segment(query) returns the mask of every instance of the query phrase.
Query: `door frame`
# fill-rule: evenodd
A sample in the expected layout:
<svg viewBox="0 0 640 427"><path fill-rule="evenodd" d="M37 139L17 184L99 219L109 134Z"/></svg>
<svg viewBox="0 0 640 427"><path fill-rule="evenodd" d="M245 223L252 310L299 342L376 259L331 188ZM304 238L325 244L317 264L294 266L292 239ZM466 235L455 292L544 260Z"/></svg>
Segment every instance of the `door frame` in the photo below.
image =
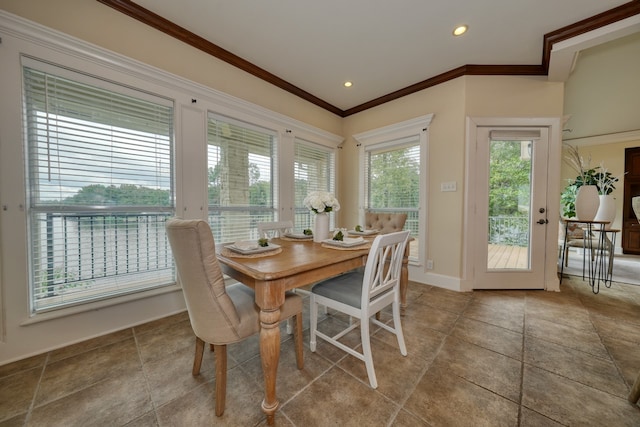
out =
<svg viewBox="0 0 640 427"><path fill-rule="evenodd" d="M475 278L474 267L475 258L473 252L476 239L475 214L477 202L476 197L476 183L477 166L476 143L478 127L547 127L549 134L549 147L547 193L547 210L549 223L547 229L547 239L545 245L545 256L544 289L550 291L559 291L559 279L557 274L558 250L558 227L560 215L560 198L561 180L560 176L562 153L562 119L551 117L535 118L527 117L523 118L511 117L466 117L466 126L465 145L466 151L465 168L466 174L465 179L464 208L461 290L470 291L474 289Z"/></svg>

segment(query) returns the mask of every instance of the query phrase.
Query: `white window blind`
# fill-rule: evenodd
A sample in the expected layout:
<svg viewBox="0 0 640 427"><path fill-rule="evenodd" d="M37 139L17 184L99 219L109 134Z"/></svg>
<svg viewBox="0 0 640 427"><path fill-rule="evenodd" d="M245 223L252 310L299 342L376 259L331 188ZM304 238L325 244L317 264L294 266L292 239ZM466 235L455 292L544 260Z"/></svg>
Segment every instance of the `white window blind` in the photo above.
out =
<svg viewBox="0 0 640 427"><path fill-rule="evenodd" d="M32 309L36 312L165 285L174 281L173 261L164 232L164 221L175 212L172 181L173 111L172 103L165 99L120 86L65 69L57 69L49 64L38 67L37 61L29 60L23 68L25 111L27 138L30 250Z"/></svg>
<svg viewBox="0 0 640 427"><path fill-rule="evenodd" d="M405 138L365 147L364 169L365 173L365 210L371 212L406 213L408 218L405 224L405 230L411 230L413 237L417 239L412 245L417 247L417 241L419 222L420 190L420 141L419 134Z"/></svg>
<svg viewBox="0 0 640 427"><path fill-rule="evenodd" d="M294 224L295 228L300 229L312 228L311 217L308 210L303 204L304 198L312 191L324 191L335 193L335 155L333 149L296 138L294 142L295 152L294 157L295 201L294 200L296 213ZM332 221L335 221L332 215Z"/></svg>
<svg viewBox="0 0 640 427"><path fill-rule="evenodd" d="M209 220L216 242L224 242L257 238L257 223L275 220L277 193L277 182L275 178L277 171L276 141L275 132L246 123L209 113L208 122L208 146L207 155Z"/></svg>
<svg viewBox="0 0 640 427"><path fill-rule="evenodd" d="M419 205L420 150L419 138L416 136L397 141L392 144L376 145L366 147L365 173L367 184L366 199L366 209L374 211L406 211L406 209L417 209Z"/></svg>

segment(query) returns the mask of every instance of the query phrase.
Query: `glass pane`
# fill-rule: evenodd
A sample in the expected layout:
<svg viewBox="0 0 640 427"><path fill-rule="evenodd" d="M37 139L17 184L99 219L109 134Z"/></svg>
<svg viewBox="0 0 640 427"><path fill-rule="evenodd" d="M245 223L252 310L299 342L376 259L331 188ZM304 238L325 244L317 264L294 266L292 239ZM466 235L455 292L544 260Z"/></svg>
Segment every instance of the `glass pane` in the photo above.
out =
<svg viewBox="0 0 640 427"><path fill-rule="evenodd" d="M276 172L275 136L266 129L260 129L250 124L233 122L230 118L223 120L210 115L208 123L208 139L207 154L209 221L216 242L225 242L258 238L257 226L258 222L275 221L277 187L273 178Z"/></svg>
<svg viewBox="0 0 640 427"><path fill-rule="evenodd" d="M294 193L295 213L294 225L296 229L301 229L312 228L314 215L310 214L308 209L304 206L303 201L311 191L323 191L335 193L335 163L333 150L313 143L295 138L295 145L294 176L295 182ZM335 219L334 215L330 215L331 221L331 228L335 227Z"/></svg>
<svg viewBox="0 0 640 427"><path fill-rule="evenodd" d="M420 176L420 152L419 137L415 136L398 142L395 144L387 144L378 151L375 147L368 149L365 168L367 181L366 208L368 212L407 213L407 218L404 229L410 230L413 239L410 243L410 258L417 258L420 244L419 235Z"/></svg>
<svg viewBox="0 0 640 427"><path fill-rule="evenodd" d="M487 268L491 270L506 269L530 269L530 214L532 187L531 167L532 165L531 156L533 145L532 141L513 141L491 140L490 146L489 174L488 247Z"/></svg>
<svg viewBox="0 0 640 427"><path fill-rule="evenodd" d="M31 303L34 313L167 285L175 281L173 262L164 229L165 220L174 214L174 200L172 182L173 108L164 99L113 84L109 90L100 87L106 82L95 79L89 85L25 66L23 76L28 164L30 237ZM79 77L84 77L69 70L58 70Z"/></svg>

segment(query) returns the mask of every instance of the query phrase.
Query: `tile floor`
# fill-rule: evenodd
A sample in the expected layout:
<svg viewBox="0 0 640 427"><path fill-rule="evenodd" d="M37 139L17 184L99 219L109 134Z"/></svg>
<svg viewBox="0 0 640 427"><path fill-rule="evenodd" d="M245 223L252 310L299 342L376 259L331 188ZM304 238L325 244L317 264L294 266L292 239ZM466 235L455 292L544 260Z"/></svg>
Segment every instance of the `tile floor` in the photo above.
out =
<svg viewBox="0 0 640 427"><path fill-rule="evenodd" d="M640 368L640 286L616 284L595 296L581 279L564 280L560 294L541 291L482 291L459 293L419 284L410 283L409 304L403 322L409 355L402 357L392 336L380 329L374 334L373 351L379 386L377 390L369 388L363 363L321 341L315 354L305 347L305 369L297 371L291 337L283 334L277 391L282 405L276 415L277 426L640 426L640 407L627 403L626 396ZM263 393L257 338L230 347L226 413L220 419L213 415L214 356L207 350L201 376L191 377L194 340L186 314L181 314L0 367L0 426L205 426L209 425L254 426L267 424L259 406ZM329 331L347 320L336 314L324 318L321 328ZM358 345L355 331L343 339L351 345Z"/></svg>

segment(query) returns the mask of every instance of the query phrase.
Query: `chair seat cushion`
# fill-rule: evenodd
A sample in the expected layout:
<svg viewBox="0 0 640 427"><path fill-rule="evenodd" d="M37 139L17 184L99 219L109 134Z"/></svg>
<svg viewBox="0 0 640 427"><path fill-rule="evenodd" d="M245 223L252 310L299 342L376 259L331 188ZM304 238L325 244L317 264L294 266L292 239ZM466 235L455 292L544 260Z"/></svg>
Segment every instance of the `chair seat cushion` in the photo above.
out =
<svg viewBox="0 0 640 427"><path fill-rule="evenodd" d="M360 271L355 271L338 276L319 283L313 286L311 292L315 294L323 296L333 300L338 301L356 308L361 308L362 289L364 272Z"/></svg>
<svg viewBox="0 0 640 427"><path fill-rule="evenodd" d="M260 328L259 315L260 311L259 307L255 304L255 293L251 288L241 283L237 283L226 287L226 291L233 302L239 315L240 321L239 332L239 340L259 332ZM302 298L294 293L289 291L285 293L285 301L281 308L281 320L287 319L298 313L301 313L303 307Z"/></svg>

